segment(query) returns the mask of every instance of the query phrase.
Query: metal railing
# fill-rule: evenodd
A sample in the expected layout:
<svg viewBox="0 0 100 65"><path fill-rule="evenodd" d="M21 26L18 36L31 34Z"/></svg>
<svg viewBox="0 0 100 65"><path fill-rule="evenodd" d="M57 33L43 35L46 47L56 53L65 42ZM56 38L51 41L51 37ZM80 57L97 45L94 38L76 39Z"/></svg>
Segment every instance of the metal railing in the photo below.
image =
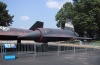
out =
<svg viewBox="0 0 100 65"><path fill-rule="evenodd" d="M90 44L84 43L83 45L75 44L70 44L58 42L53 42L55 43L48 43L48 45L44 46L43 47L43 43L15 43L16 45L16 49L14 49L15 53L17 56L18 58L19 56L19 54L24 56L30 54L31 54L31 57L35 56L35 57L40 55L44 53L46 54L50 54L59 55L63 53L67 53L65 54L70 53L76 53L80 51L82 52L86 51L85 52L89 51L89 49L91 49L95 51L96 49L100 49L100 46L96 46L96 43L92 43ZM0 44L0 57L2 60L4 52L5 49L3 45L5 44L1 43ZM8 52L8 53L13 50L9 49Z"/></svg>

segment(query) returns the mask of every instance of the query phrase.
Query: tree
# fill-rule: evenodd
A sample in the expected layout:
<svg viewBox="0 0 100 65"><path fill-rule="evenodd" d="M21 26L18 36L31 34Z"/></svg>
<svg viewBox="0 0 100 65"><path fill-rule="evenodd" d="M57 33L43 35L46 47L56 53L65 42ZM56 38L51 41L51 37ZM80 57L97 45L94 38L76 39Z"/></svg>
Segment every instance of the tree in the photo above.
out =
<svg viewBox="0 0 100 65"><path fill-rule="evenodd" d="M6 10L7 5L5 3L1 2L0 3L0 26L10 26L12 24L13 20L12 20L14 16L12 16L9 14L8 13L9 10Z"/></svg>
<svg viewBox="0 0 100 65"><path fill-rule="evenodd" d="M66 26L63 25L66 23L66 18L67 18L71 19L73 14L72 11L73 11L73 7L71 3L68 2L64 5L63 6L58 12L55 17L57 22L57 27L61 27L62 29Z"/></svg>
<svg viewBox="0 0 100 65"><path fill-rule="evenodd" d="M55 19L56 18L57 23L61 23L59 25L59 27L62 22L63 21L59 18L64 18L65 23L64 21L65 24L66 22L66 18L72 19L72 21L74 25L75 30L80 36L84 36L86 32L86 35L90 37L94 37L95 35L100 37L100 33L99 35L100 29L100 0L74 0L74 2L72 5L71 2L69 6L66 6L69 4L67 3L66 2L56 15ZM61 14L61 10L63 9L63 14ZM64 13L64 17L63 15ZM58 16L59 15L61 16Z"/></svg>

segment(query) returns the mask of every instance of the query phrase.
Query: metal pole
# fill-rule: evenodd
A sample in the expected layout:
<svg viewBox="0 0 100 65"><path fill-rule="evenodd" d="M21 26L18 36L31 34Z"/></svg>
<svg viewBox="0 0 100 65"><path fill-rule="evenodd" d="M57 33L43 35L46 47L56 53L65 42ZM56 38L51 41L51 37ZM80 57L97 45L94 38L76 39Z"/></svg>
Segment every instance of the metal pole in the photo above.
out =
<svg viewBox="0 0 100 65"><path fill-rule="evenodd" d="M26 47L27 45L25 43L23 49L24 47L24 53L26 53Z"/></svg>
<svg viewBox="0 0 100 65"><path fill-rule="evenodd" d="M3 60L3 49L2 51L3 48L3 44L1 39L1 57Z"/></svg>
<svg viewBox="0 0 100 65"><path fill-rule="evenodd" d="M32 44L31 46L31 50L33 54L34 53L33 49L34 51L34 46L33 48L34 44Z"/></svg>
<svg viewBox="0 0 100 65"><path fill-rule="evenodd" d="M29 52L29 44L26 44L27 48L27 52Z"/></svg>
<svg viewBox="0 0 100 65"><path fill-rule="evenodd" d="M5 52L4 49L4 45L2 43L2 60Z"/></svg>
<svg viewBox="0 0 100 65"><path fill-rule="evenodd" d="M66 48L67 52L68 50L68 45Z"/></svg>
<svg viewBox="0 0 100 65"><path fill-rule="evenodd" d="M60 47L60 43L58 41L58 50L57 54L59 57Z"/></svg>
<svg viewBox="0 0 100 65"><path fill-rule="evenodd" d="M1 49L1 55L2 53L2 40L0 45Z"/></svg>
<svg viewBox="0 0 100 65"><path fill-rule="evenodd" d="M87 51L87 45L86 47L86 53Z"/></svg>
<svg viewBox="0 0 100 65"><path fill-rule="evenodd" d="M74 45L74 54L75 52L75 43Z"/></svg>
<svg viewBox="0 0 100 65"><path fill-rule="evenodd" d="M36 58L36 42L34 45L34 52Z"/></svg>
<svg viewBox="0 0 100 65"><path fill-rule="evenodd" d="M64 47L64 51L66 51L65 46Z"/></svg>
<svg viewBox="0 0 100 65"><path fill-rule="evenodd" d="M87 42L86 45L85 51L87 52Z"/></svg>
<svg viewBox="0 0 100 65"><path fill-rule="evenodd" d="M18 52L17 53L21 52L20 46L22 45L18 43Z"/></svg>
<svg viewBox="0 0 100 65"><path fill-rule="evenodd" d="M95 50L95 42L94 44L94 52Z"/></svg>
<svg viewBox="0 0 100 65"><path fill-rule="evenodd" d="M23 50L23 48L24 44L21 44L21 53L25 52Z"/></svg>

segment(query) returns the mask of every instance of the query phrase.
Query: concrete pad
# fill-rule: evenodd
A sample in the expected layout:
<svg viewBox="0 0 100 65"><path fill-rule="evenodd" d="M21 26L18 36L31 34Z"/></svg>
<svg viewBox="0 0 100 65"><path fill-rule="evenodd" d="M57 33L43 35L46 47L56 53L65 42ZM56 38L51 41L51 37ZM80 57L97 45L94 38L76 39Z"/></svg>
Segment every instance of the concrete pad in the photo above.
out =
<svg viewBox="0 0 100 65"><path fill-rule="evenodd" d="M68 53L64 54L60 54L58 57L55 53L55 55L53 54L47 54L45 53L41 52L40 51L41 55L40 57L38 54L36 58L33 54L30 56L24 57L24 54L23 57L19 56L16 60L11 60L5 61L7 60L1 60L0 58L0 65L100 65L100 60L99 62L100 58L100 50L95 50L95 51L81 52L76 53L72 53L68 54L70 53L66 54ZM43 54L45 55L42 55Z"/></svg>

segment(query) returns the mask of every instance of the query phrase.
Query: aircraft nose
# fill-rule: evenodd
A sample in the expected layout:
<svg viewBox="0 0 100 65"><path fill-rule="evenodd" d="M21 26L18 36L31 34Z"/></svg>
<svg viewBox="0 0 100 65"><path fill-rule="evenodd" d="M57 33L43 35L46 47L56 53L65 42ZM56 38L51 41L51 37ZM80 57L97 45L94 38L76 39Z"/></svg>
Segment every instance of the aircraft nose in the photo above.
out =
<svg viewBox="0 0 100 65"><path fill-rule="evenodd" d="M22 40L35 40L33 41L38 40L39 40L40 36L40 32L37 30L32 32L31 32L23 36L19 36L18 38Z"/></svg>

